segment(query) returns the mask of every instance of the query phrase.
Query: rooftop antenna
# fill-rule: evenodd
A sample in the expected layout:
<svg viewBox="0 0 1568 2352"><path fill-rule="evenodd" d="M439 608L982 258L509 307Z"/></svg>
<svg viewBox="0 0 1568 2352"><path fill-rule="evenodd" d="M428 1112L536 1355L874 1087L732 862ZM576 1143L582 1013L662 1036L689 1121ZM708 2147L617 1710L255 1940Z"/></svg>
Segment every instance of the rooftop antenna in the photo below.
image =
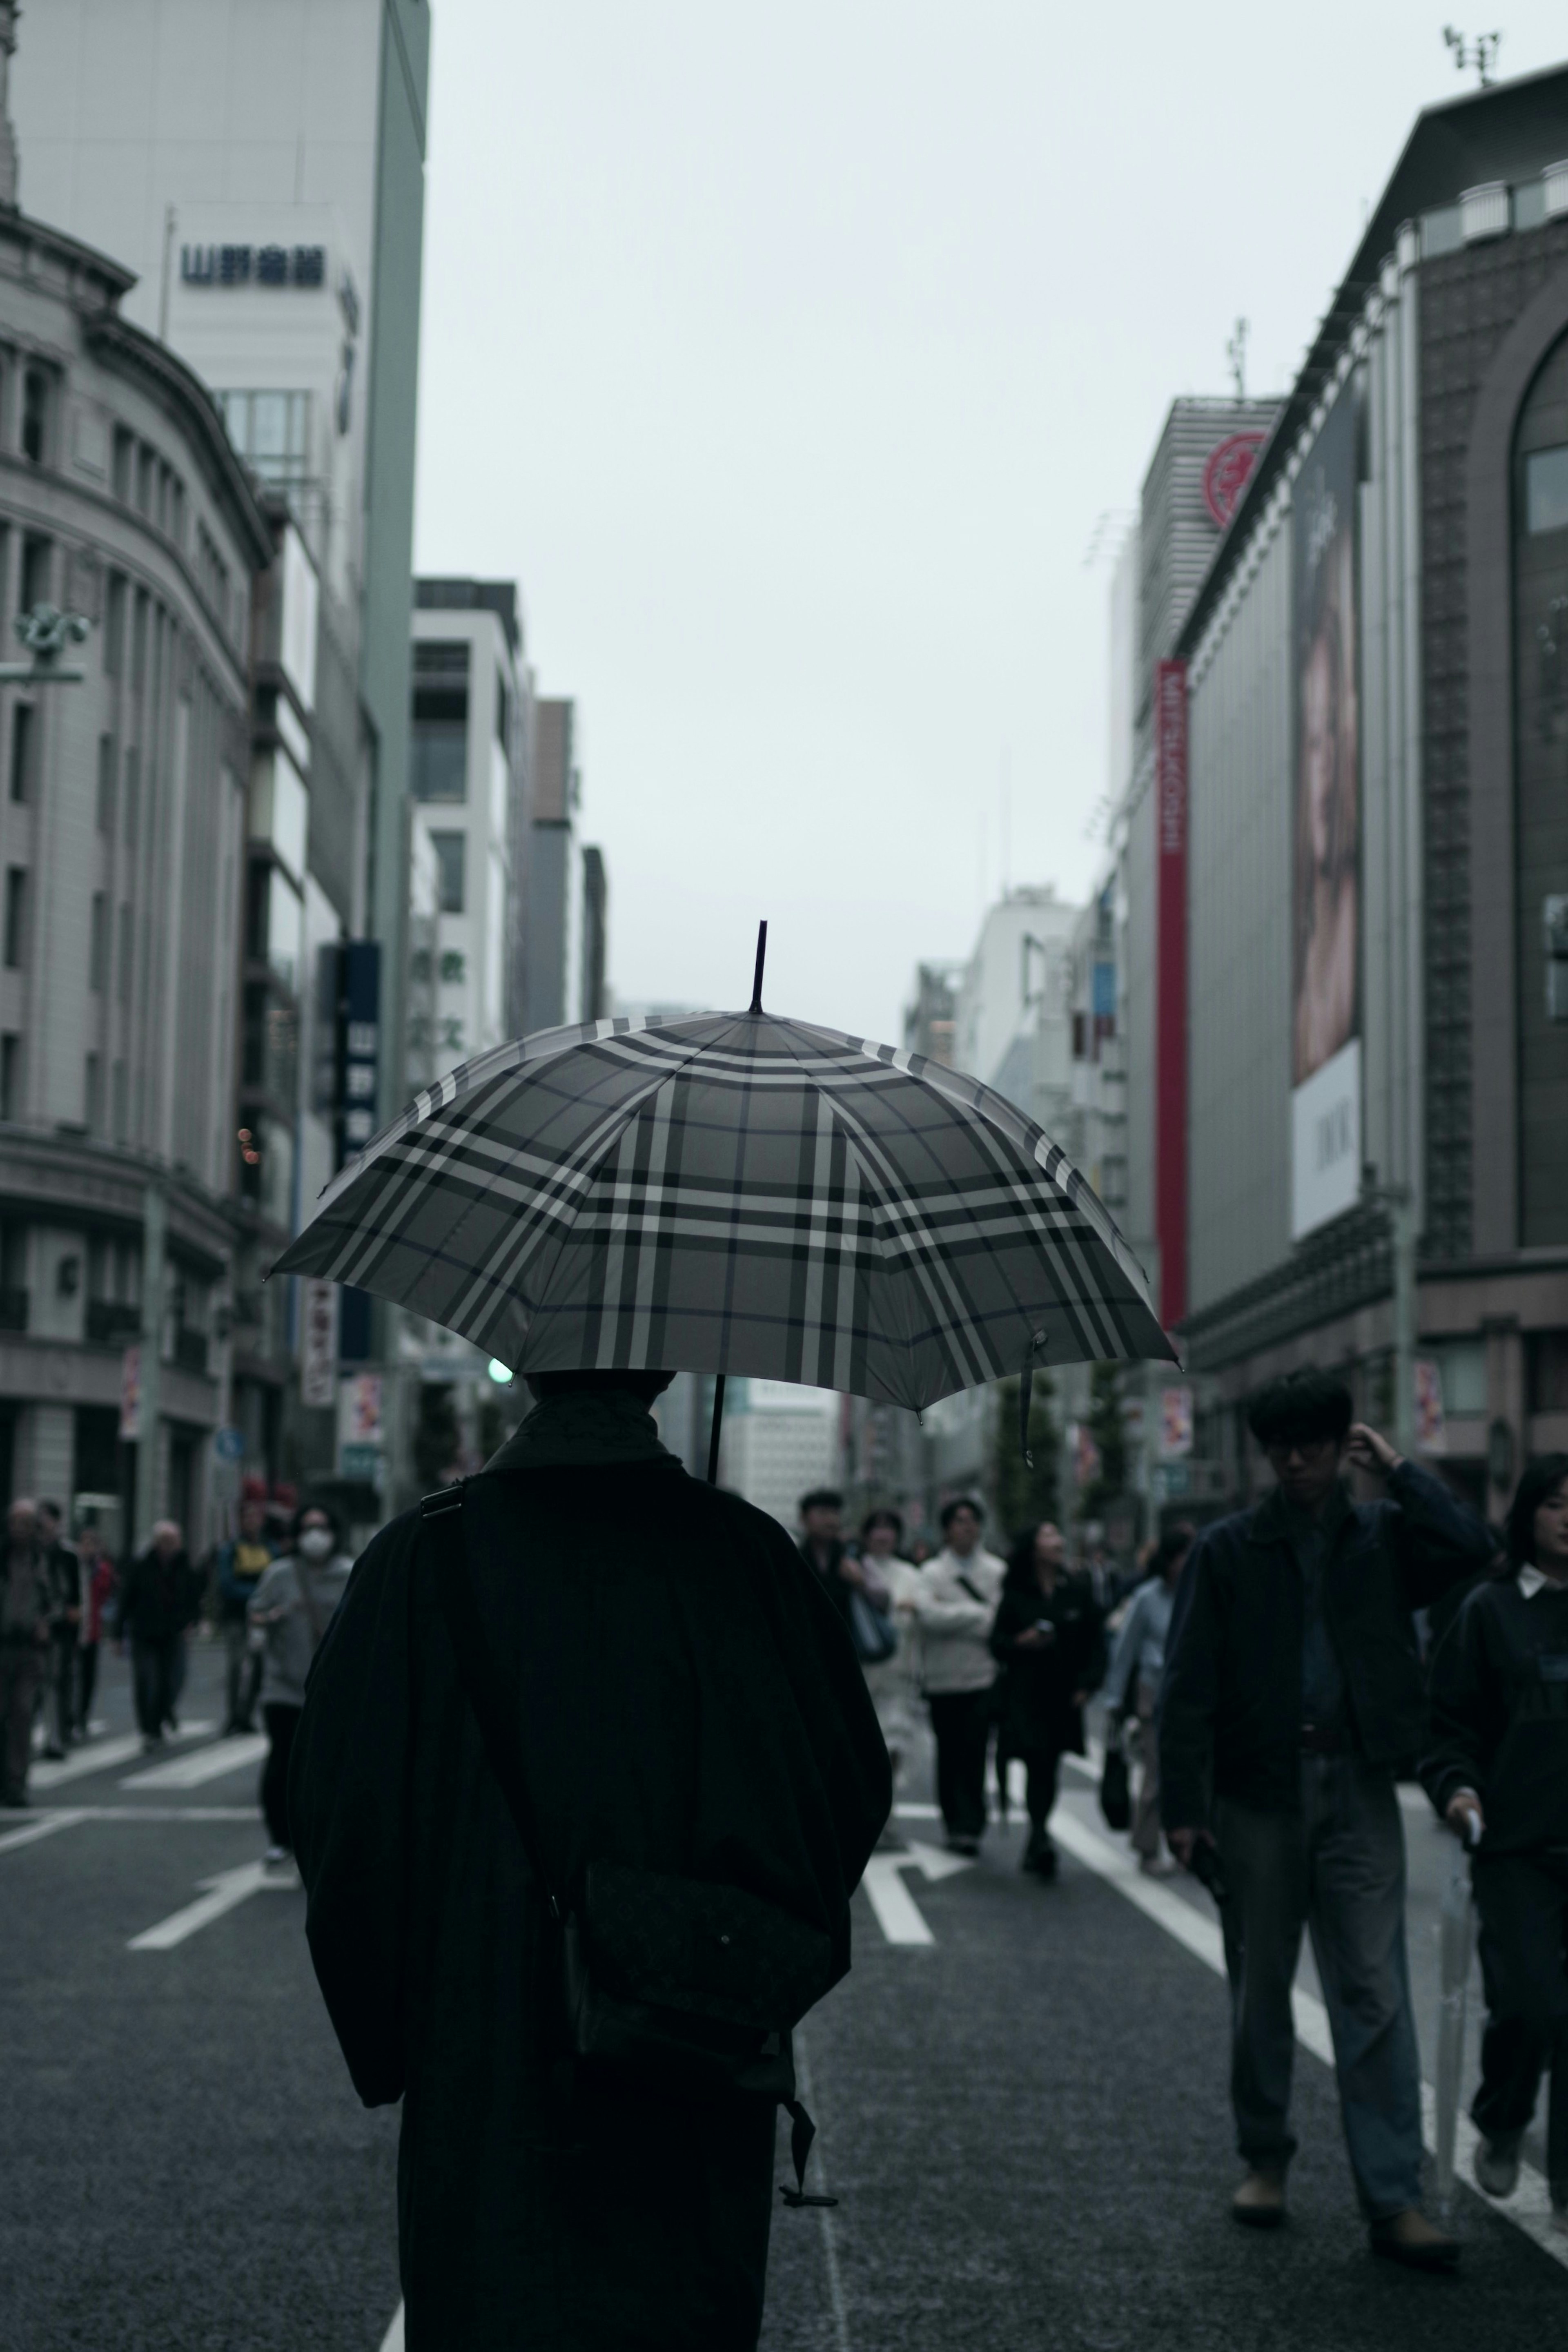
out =
<svg viewBox="0 0 1568 2352"><path fill-rule="evenodd" d="M1479 34L1469 39L1451 26L1443 27L1443 40L1452 54L1457 70L1463 72L1473 67L1477 71L1479 87L1490 88L1501 37L1500 31Z"/></svg>
<svg viewBox="0 0 1568 2352"><path fill-rule="evenodd" d="M1226 346L1226 355L1231 371L1238 404L1246 400L1245 378L1246 351L1249 333L1249 321L1244 316L1236 320L1234 331Z"/></svg>

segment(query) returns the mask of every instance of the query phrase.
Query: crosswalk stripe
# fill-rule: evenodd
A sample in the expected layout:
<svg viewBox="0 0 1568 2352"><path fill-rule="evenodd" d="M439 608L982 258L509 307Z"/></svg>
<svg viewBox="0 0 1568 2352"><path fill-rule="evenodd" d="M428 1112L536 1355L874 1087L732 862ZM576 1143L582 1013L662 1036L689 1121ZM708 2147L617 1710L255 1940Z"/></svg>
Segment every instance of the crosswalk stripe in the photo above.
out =
<svg viewBox="0 0 1568 2352"><path fill-rule="evenodd" d="M404 2352L405 2335L404 2325L404 2306L401 2301L381 2342L380 2352Z"/></svg>
<svg viewBox="0 0 1568 2352"><path fill-rule="evenodd" d="M86 1816L81 1811L61 1809L21 1827L0 1835L0 1853L26 1846L75 1825Z"/></svg>
<svg viewBox="0 0 1568 2352"><path fill-rule="evenodd" d="M262 1861L238 1865L201 1883L208 1890L193 1902L129 1940L128 1949L164 1951L174 1948L261 1890L295 1891L299 1884L295 1874L272 1873Z"/></svg>
<svg viewBox="0 0 1568 2352"><path fill-rule="evenodd" d="M194 1788L259 1763L267 1752L268 1741L264 1734L226 1739L189 1755L143 1769L122 1779L120 1785L124 1789L154 1790Z"/></svg>
<svg viewBox="0 0 1568 2352"><path fill-rule="evenodd" d="M44 1792L81 1778L115 1768L141 1755L142 1743L139 1735L133 1733L97 1742L73 1751L62 1760L35 1763L29 1776L29 1787ZM182 1741L209 1737L216 1727L209 1719L184 1724L173 1737Z"/></svg>

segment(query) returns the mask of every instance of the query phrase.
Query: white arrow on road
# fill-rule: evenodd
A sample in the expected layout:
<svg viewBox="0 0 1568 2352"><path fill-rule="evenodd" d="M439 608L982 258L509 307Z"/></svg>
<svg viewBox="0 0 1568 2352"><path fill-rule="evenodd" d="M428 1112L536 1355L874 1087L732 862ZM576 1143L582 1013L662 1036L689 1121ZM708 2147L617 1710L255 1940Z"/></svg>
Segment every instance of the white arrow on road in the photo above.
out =
<svg viewBox="0 0 1568 2352"><path fill-rule="evenodd" d="M167 1950L176 1946L259 1891L275 1889L296 1890L300 1883L293 1872L270 1871L263 1862L254 1862L230 1869L197 1883L205 1892L196 1900L128 1941L131 1950Z"/></svg>
<svg viewBox="0 0 1568 2352"><path fill-rule="evenodd" d="M912 1867L918 1868L927 1881L935 1883L974 1865L971 1858L946 1853L912 1840L903 1853L875 1853L867 1864L862 1882L884 1937L890 1943L909 1946L930 1946L936 1939L900 1874Z"/></svg>

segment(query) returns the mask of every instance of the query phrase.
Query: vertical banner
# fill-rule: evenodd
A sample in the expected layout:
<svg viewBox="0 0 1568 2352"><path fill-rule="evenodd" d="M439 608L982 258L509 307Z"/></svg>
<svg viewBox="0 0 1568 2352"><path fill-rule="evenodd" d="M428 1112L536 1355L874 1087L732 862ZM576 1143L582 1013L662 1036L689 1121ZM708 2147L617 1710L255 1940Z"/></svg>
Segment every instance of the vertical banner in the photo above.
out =
<svg viewBox="0 0 1568 2352"><path fill-rule="evenodd" d="M1157 664L1155 686L1156 957L1155 1102L1155 1226L1160 1253L1160 1320L1167 1330L1178 1323L1186 1312L1187 1172L1187 890L1188 768L1186 665L1176 659Z"/></svg>
<svg viewBox="0 0 1568 2352"><path fill-rule="evenodd" d="M338 1285L317 1277L306 1277L300 1281L300 1394L302 1405L313 1410L330 1409L336 1403L338 1363Z"/></svg>
<svg viewBox="0 0 1568 2352"><path fill-rule="evenodd" d="M1292 1238L1299 1238L1355 1204L1362 1181L1359 926L1360 824L1357 566L1356 562L1357 404L1354 383L1343 386L1297 478L1292 509L1292 661L1295 714L1292 893Z"/></svg>

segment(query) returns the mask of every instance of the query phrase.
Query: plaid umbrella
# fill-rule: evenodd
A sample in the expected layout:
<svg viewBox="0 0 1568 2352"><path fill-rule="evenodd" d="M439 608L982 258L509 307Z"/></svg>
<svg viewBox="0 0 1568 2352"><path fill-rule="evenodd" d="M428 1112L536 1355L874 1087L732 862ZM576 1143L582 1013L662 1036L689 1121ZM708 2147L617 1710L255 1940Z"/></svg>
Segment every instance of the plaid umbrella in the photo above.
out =
<svg viewBox="0 0 1568 2352"><path fill-rule="evenodd" d="M923 1056L758 1012L671 1019L622 1017L545 1032L494 1049L431 1087L340 1172L276 1268L363 1287L458 1332L519 1372L630 1366L778 1378L920 1408L953 1391L1048 1362L1175 1355L1151 1308L1143 1274L1101 1202L1041 1130L997 1093Z"/></svg>

